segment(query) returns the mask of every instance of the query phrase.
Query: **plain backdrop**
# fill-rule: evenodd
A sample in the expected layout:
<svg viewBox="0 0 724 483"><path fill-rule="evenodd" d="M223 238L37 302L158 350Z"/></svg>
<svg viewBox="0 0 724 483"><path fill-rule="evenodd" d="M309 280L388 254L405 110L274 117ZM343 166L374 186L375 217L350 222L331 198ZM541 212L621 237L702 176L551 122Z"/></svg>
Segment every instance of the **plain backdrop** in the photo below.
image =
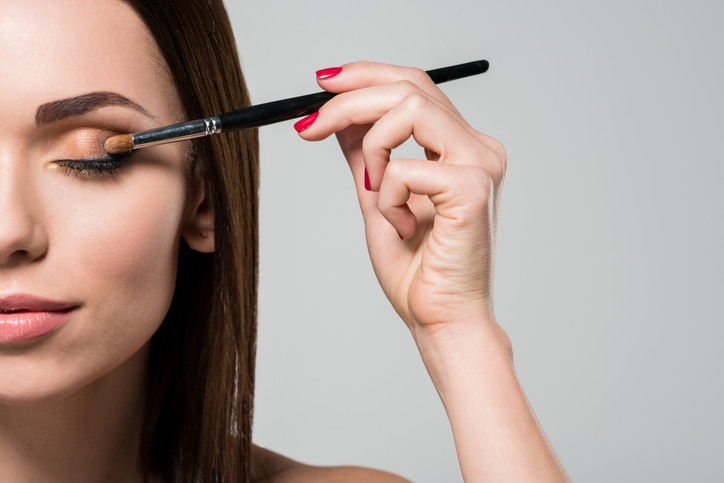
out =
<svg viewBox="0 0 724 483"><path fill-rule="evenodd" d="M724 367L722 297L724 290L724 202L721 131L724 126L724 28L724 3L717 1L486 1L482 0L252 1L227 0L254 103L317 91L314 70L361 59L431 68L482 58L492 63L488 74L444 85L443 89L475 127L501 140L508 147L509 163L500 218L496 278L496 313L513 340L517 371L545 431L575 482L724 482L724 393L721 372ZM289 122L262 128L260 328L255 433L256 442L308 463L365 465L390 470L420 482L461 482L447 419L407 331L386 302L368 263L359 212L348 170L333 138L315 144L301 141ZM414 147L404 146L405 155L421 155Z"/></svg>

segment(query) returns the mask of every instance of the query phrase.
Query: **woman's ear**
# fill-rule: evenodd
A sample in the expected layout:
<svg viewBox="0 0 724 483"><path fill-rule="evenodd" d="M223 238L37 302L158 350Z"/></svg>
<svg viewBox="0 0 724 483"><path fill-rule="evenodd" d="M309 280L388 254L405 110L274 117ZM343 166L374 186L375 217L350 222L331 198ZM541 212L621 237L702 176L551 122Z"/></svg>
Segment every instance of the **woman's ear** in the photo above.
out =
<svg viewBox="0 0 724 483"><path fill-rule="evenodd" d="M192 187L189 199L189 203L181 233L182 236L190 247L194 250L205 253L209 253L215 251L214 224L214 212L212 204L206 192L200 166L203 163L197 162L194 171L191 183Z"/></svg>

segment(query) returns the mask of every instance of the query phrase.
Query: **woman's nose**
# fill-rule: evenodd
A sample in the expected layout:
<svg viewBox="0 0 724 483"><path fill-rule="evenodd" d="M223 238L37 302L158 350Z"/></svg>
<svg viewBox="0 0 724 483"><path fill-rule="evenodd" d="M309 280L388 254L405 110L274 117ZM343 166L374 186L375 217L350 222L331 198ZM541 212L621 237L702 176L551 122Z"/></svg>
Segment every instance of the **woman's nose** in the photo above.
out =
<svg viewBox="0 0 724 483"><path fill-rule="evenodd" d="M22 176L19 170L0 164L0 268L29 262L41 258L47 252L47 237L41 221L40 199L36 195L35 185L29 176Z"/></svg>

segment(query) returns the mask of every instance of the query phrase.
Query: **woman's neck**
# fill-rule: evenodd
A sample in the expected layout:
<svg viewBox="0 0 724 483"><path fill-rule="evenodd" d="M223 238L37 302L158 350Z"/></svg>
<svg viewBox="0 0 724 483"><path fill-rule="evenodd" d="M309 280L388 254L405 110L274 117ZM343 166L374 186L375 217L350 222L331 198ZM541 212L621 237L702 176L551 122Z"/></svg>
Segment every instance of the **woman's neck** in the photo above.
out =
<svg viewBox="0 0 724 483"><path fill-rule="evenodd" d="M69 396L57 400L29 405L0 405L0 480L18 482L50 481L75 483L104 481L133 482L143 481L140 453L140 444L145 396L145 385L148 351L147 346L110 373Z"/></svg>

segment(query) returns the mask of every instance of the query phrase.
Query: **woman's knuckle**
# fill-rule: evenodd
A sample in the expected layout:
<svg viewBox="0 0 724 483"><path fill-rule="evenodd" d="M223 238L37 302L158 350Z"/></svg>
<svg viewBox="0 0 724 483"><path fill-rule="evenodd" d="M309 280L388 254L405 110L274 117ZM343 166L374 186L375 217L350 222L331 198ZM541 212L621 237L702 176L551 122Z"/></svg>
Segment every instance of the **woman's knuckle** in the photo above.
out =
<svg viewBox="0 0 724 483"><path fill-rule="evenodd" d="M404 98L410 94L419 90L414 83L407 79L401 79L403 80L395 81L394 85L400 98Z"/></svg>
<svg viewBox="0 0 724 483"><path fill-rule="evenodd" d="M429 76L423 69L412 67L406 69L406 74L407 78L411 80L415 84L419 86L425 85L432 82Z"/></svg>
<svg viewBox="0 0 724 483"><path fill-rule="evenodd" d="M407 110L413 113L420 113L426 110L430 106L430 101L427 97L422 94L418 92L412 92L407 95L403 100L404 105Z"/></svg>
<svg viewBox="0 0 724 483"><path fill-rule="evenodd" d="M480 142L481 152L481 158L485 161L485 165L494 179L499 180L504 176L507 169L507 153L503 144L496 139L481 133L477 133L476 136Z"/></svg>
<svg viewBox="0 0 724 483"><path fill-rule="evenodd" d="M404 161L400 159L392 159L386 167L385 172L385 177L391 181L396 181L400 179L403 175L405 171Z"/></svg>

